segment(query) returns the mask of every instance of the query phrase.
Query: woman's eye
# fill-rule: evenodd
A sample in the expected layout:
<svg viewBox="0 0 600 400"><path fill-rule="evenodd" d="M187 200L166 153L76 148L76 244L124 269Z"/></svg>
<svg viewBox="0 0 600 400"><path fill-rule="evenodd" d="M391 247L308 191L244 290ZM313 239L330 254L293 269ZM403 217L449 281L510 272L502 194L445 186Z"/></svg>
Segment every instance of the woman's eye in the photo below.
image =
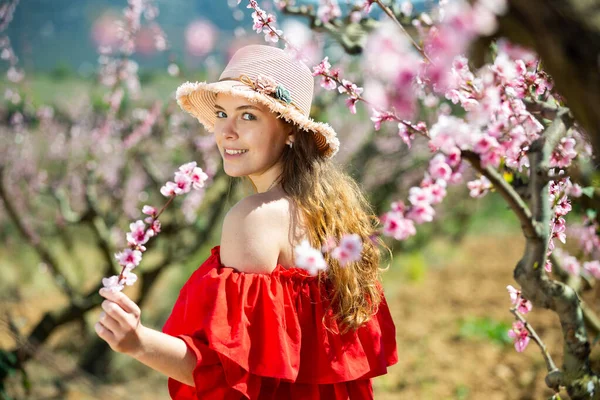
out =
<svg viewBox="0 0 600 400"><path fill-rule="evenodd" d="M245 113L242 115L242 119L249 120L256 120L256 118L253 114L249 113Z"/></svg>
<svg viewBox="0 0 600 400"><path fill-rule="evenodd" d="M217 111L216 113L216 117L219 118L223 118L225 116L226 118L226 114L222 111Z"/></svg>

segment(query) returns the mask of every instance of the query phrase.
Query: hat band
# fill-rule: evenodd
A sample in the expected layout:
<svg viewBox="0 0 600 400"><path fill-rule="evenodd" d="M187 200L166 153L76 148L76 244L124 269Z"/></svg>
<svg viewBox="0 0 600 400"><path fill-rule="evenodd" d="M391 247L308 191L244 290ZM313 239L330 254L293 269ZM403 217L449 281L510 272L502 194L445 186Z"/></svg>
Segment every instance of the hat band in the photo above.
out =
<svg viewBox="0 0 600 400"><path fill-rule="evenodd" d="M218 82L230 80L238 81L251 88L258 93L265 95L269 100L277 102L286 107L291 106L304 115L304 112L292 101L290 92L282 85L276 83L272 78L260 75L253 81L248 75L243 74L236 78L222 78Z"/></svg>

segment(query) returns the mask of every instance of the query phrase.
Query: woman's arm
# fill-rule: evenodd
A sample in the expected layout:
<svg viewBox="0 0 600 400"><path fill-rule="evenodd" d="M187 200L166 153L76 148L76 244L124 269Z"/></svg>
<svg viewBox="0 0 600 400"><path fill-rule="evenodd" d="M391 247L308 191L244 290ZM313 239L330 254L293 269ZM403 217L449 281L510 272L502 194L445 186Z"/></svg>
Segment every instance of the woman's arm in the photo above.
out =
<svg viewBox="0 0 600 400"><path fill-rule="evenodd" d="M193 371L196 365L196 355L191 351L183 340L143 326L140 320L141 312L138 306L122 292L113 292L101 289L100 294L107 299L102 303L102 311L99 321L94 327L98 335L109 344L113 350L129 355L151 368L187 385L194 386Z"/></svg>

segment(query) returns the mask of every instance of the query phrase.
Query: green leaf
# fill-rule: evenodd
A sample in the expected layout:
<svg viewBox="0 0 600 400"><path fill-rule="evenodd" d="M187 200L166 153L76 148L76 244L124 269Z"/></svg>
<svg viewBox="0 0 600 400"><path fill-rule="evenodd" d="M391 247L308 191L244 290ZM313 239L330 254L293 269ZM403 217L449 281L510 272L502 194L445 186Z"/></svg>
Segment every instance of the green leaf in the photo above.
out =
<svg viewBox="0 0 600 400"><path fill-rule="evenodd" d="M591 198L593 198L594 193L595 189L593 186L587 186L589 187L582 188L582 193Z"/></svg>
<svg viewBox="0 0 600 400"><path fill-rule="evenodd" d="M593 220L595 219L597 215L597 211L593 209L587 209L586 212L586 216L587 214L588 219Z"/></svg>

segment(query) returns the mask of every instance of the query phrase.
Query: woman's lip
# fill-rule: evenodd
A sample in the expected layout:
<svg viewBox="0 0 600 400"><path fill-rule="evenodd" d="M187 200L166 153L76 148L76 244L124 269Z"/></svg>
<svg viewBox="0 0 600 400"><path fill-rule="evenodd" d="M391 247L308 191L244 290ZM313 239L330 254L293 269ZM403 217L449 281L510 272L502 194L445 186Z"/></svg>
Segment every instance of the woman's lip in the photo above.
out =
<svg viewBox="0 0 600 400"><path fill-rule="evenodd" d="M242 156L248 152L248 151L242 153L234 154L230 154L225 151L224 151L223 155L225 159L233 159L238 158Z"/></svg>

